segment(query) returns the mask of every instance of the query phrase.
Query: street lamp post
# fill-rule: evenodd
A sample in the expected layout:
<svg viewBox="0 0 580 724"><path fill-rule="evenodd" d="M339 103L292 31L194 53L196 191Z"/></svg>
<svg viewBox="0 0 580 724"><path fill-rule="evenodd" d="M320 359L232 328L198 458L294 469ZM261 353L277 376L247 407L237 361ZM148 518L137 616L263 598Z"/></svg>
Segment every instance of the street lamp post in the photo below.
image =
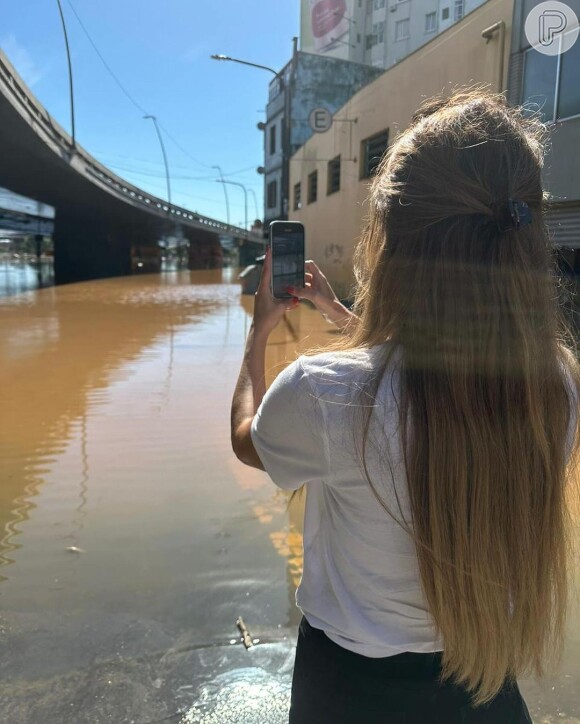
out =
<svg viewBox="0 0 580 724"><path fill-rule="evenodd" d="M167 157L163 141L158 125L156 116L152 115L146 115L142 118L152 120L154 124L161 148L165 167L167 191L168 203L171 207L171 192L169 171ZM168 207L168 213L170 213L170 209Z"/></svg>
<svg viewBox="0 0 580 724"><path fill-rule="evenodd" d="M220 175L220 179L222 183L225 197L226 207L226 212L227 224L230 225L229 203L227 191L227 188L224 182L224 179L221 167L217 165L211 167L218 170Z"/></svg>
<svg viewBox="0 0 580 724"><path fill-rule="evenodd" d="M250 188L250 192L253 196L254 204L255 209L256 219L261 219L261 216L259 212L258 207L257 198L254 190Z"/></svg>
<svg viewBox="0 0 580 724"><path fill-rule="evenodd" d="M246 61L221 54L213 54L209 58L221 61L228 61L250 66L269 71L275 75L279 79L281 90L284 86L284 80L282 76L276 71L271 67Z"/></svg>
<svg viewBox="0 0 580 724"><path fill-rule="evenodd" d="M57 0L63 31L66 49L68 65L69 77L70 110L71 114L71 127L72 145L74 149L76 147L75 124L74 97L72 68L68 38L67 30L64 16L60 0Z"/></svg>
<svg viewBox="0 0 580 724"><path fill-rule="evenodd" d="M245 235L247 239L248 212L247 191L246 187L242 184L238 182L232 181L227 180L222 178L223 179L216 179L216 182L224 184L228 184L237 186L243 189L244 194L245 204L244 203L245 209Z"/></svg>
<svg viewBox="0 0 580 724"><path fill-rule="evenodd" d="M283 76L271 67L220 54L214 54L209 57L216 60L233 62L265 70L271 73L278 79L279 89L284 95L284 115L285 119L284 132L282 139L282 183L281 206L282 217L287 219L288 208L284 207L288 206L289 188L289 174L290 140L290 126L291 128L290 115L291 106L290 97L290 84L286 84ZM297 50L297 38L294 38L294 43L293 62L295 61Z"/></svg>

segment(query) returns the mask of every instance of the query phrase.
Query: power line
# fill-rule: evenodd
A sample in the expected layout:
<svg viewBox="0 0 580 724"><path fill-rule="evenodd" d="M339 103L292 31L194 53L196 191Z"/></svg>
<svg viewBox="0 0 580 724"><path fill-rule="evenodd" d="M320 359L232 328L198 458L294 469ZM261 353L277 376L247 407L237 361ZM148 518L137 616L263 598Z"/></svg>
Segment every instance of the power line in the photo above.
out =
<svg viewBox="0 0 580 724"><path fill-rule="evenodd" d="M149 115L149 112L141 106L129 92L121 82L101 53L82 21L72 3L71 0L67 1L79 24L96 53L110 75L121 90L131 103L139 110L142 115ZM211 168L211 165L200 161L183 148L161 123L159 123L160 126L171 141L187 156L196 163L206 168Z"/></svg>
<svg viewBox="0 0 580 724"><path fill-rule="evenodd" d="M83 23L71 1L72 0L67 0L68 3L78 22L94 50L106 69L120 89L132 104L143 114L147 114L149 112L139 104L121 82L109 65L99 50L88 31Z"/></svg>

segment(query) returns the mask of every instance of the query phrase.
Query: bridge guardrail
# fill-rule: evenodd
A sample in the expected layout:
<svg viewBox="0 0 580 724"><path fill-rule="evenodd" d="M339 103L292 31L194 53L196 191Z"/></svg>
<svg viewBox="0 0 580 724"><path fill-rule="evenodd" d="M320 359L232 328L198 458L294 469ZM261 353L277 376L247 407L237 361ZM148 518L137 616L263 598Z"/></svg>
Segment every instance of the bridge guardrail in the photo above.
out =
<svg viewBox="0 0 580 724"><path fill-rule="evenodd" d="M92 157L87 151L77 144L73 147L71 136L52 118L48 112L36 99L11 64L4 52L0 50L0 84L8 88L20 107L40 125L66 156L82 160L83 171L95 182L102 184L111 192L133 203L142 204L147 211L164 215L177 221L182 221L191 226L206 228L259 243L264 244L264 238L260 235L190 211L162 200L129 183L112 172L105 166Z"/></svg>

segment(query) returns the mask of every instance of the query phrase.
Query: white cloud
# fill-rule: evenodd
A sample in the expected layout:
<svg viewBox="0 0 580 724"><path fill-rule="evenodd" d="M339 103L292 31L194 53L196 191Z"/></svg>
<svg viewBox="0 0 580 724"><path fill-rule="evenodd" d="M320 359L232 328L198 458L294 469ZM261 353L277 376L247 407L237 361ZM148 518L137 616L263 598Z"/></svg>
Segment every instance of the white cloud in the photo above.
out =
<svg viewBox="0 0 580 724"><path fill-rule="evenodd" d="M39 68L34 61L26 48L18 42L14 34L10 34L0 39L0 46L16 70L30 88L39 82L46 72Z"/></svg>

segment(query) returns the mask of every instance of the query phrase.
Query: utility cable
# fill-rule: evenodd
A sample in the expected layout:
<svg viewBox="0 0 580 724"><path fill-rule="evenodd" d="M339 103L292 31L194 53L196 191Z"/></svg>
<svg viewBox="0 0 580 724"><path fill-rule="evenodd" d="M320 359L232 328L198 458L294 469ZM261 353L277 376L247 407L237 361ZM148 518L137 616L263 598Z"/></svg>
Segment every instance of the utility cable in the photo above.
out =
<svg viewBox="0 0 580 724"><path fill-rule="evenodd" d="M81 19L71 1L67 1L79 24L97 55L112 78L130 102L139 110L142 115L150 115L148 111L144 109L142 105L138 103L125 87L104 58ZM186 150L177 141L167 130L163 124L159 123L160 126L171 141L189 158L196 163L206 168L211 168L211 165L203 162L193 156Z"/></svg>

